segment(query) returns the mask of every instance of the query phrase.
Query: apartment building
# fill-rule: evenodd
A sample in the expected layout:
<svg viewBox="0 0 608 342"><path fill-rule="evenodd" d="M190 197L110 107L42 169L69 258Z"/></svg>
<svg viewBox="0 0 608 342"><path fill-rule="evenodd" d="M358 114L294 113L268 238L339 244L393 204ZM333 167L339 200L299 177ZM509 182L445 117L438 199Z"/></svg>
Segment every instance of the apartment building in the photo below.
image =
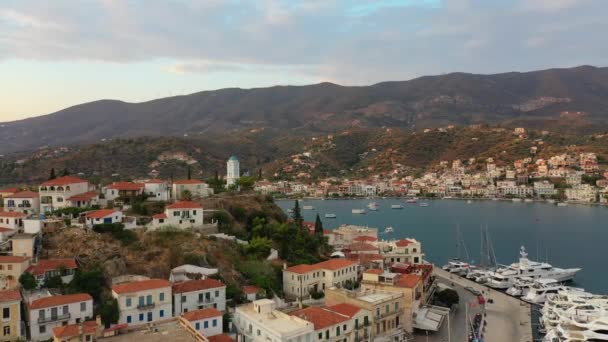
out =
<svg viewBox="0 0 608 342"><path fill-rule="evenodd" d="M224 283L214 279L208 278L199 280L191 280L173 284L172 288L173 298L173 312L175 316L191 311L208 308L213 308L224 312L226 308L226 287Z"/></svg>
<svg viewBox="0 0 608 342"><path fill-rule="evenodd" d="M283 283L285 295L294 298L305 297L309 296L310 292L321 292L330 287L334 286L343 287L347 281L356 282L358 278L358 263L354 261L346 259L331 259L323 262L311 265L303 264L283 269Z"/></svg>
<svg viewBox="0 0 608 342"><path fill-rule="evenodd" d="M53 337L53 328L69 324L81 323L93 317L93 299L90 295L85 293L66 295L50 295L50 293L45 293L46 297L36 298L41 294L35 294L28 298L26 306L28 311L27 316L30 330L31 340L36 341L44 341Z"/></svg>
<svg viewBox="0 0 608 342"><path fill-rule="evenodd" d="M172 317L171 284L169 281L162 279L151 279L147 280L137 281L119 284L112 286L112 296L117 299L120 313L118 324L126 323L130 325L135 325L144 324L161 320Z"/></svg>

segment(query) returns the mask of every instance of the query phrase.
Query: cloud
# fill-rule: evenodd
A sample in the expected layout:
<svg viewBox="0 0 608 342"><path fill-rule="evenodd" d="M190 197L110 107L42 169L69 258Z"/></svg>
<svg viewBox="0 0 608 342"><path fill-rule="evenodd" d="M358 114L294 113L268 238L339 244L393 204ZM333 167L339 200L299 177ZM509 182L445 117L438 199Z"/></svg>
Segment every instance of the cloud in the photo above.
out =
<svg viewBox="0 0 608 342"><path fill-rule="evenodd" d="M601 33L608 31L608 22L605 18L608 0L522 0L500 1L472 0L281 0L241 1L237 0L183 1L125 1L105 0L76 2L65 0L47 2L32 0L7 0L0 11L0 59L14 59L102 61L125 63L165 60L176 61L166 67L165 71L182 74L229 72L235 73L282 72L299 73L346 84L364 84L455 71L487 73L571 65L572 61L580 61L583 50L586 64L605 64L608 50Z"/></svg>

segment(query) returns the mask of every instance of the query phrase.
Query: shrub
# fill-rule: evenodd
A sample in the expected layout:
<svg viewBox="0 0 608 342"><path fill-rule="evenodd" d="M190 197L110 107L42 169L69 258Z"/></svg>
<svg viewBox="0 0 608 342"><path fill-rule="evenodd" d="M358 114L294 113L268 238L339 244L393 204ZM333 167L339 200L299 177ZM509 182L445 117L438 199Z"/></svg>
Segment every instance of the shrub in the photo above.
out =
<svg viewBox="0 0 608 342"><path fill-rule="evenodd" d="M137 235L132 231L124 229L124 225L121 223L114 223L110 224L107 223L103 224L93 225L93 230L98 233L107 234L111 234L113 238L120 241L124 245L130 245L138 240Z"/></svg>

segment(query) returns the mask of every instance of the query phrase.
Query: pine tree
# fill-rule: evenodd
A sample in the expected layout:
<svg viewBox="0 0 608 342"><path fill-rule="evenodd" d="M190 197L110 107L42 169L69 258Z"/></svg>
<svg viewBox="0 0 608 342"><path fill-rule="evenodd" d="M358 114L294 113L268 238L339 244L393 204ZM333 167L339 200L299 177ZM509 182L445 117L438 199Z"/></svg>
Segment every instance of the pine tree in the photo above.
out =
<svg viewBox="0 0 608 342"><path fill-rule="evenodd" d="M57 179L56 178L55 170L53 167L50 172L49 180Z"/></svg>
<svg viewBox="0 0 608 342"><path fill-rule="evenodd" d="M301 229L303 226L303 219L299 205L299 202L300 201L296 200L294 205L292 217L297 227Z"/></svg>
<svg viewBox="0 0 608 342"><path fill-rule="evenodd" d="M315 226L315 234L319 234L322 235L323 233L323 225L321 220L319 214L316 215Z"/></svg>

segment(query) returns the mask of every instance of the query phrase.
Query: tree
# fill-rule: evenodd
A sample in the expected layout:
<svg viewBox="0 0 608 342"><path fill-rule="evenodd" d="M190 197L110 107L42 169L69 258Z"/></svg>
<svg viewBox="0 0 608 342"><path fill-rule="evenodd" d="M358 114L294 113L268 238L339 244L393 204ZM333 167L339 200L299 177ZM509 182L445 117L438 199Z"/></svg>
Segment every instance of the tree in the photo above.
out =
<svg viewBox="0 0 608 342"><path fill-rule="evenodd" d="M445 290L438 292L436 296L437 300L449 307L459 303L459 297L458 293L454 290L450 289L445 289Z"/></svg>
<svg viewBox="0 0 608 342"><path fill-rule="evenodd" d="M77 269L72 280L69 285L70 292L75 293L88 293L98 302L101 298L102 292L105 281L103 274L101 270L97 269L87 272Z"/></svg>
<svg viewBox="0 0 608 342"><path fill-rule="evenodd" d="M45 288L61 288L65 285L64 284L60 275L55 275L45 279L43 286Z"/></svg>
<svg viewBox="0 0 608 342"><path fill-rule="evenodd" d="M191 180L191 168L192 167L188 166L187 171L187 179L190 180Z"/></svg>
<svg viewBox="0 0 608 342"><path fill-rule="evenodd" d="M303 218L301 212L301 211L298 200L295 200L295 202L293 210L292 217L295 223L298 228L302 229L303 225Z"/></svg>
<svg viewBox="0 0 608 342"><path fill-rule="evenodd" d="M188 190L186 189L182 191L181 195L181 199L187 201L191 201L192 199L192 193Z"/></svg>
<svg viewBox="0 0 608 342"><path fill-rule="evenodd" d="M117 300L108 295L104 295L102 300L100 304L99 313L101 317L102 322L106 327L111 325L117 323L119 318L119 309Z"/></svg>
<svg viewBox="0 0 608 342"><path fill-rule="evenodd" d="M259 259L260 258L264 258L268 256L272 247L272 240L262 237L257 237L252 239L246 247L247 254Z"/></svg>
<svg viewBox="0 0 608 342"><path fill-rule="evenodd" d="M315 223L315 228L314 230L315 234L319 234L322 235L323 233L323 226L322 222L318 213L317 212Z"/></svg>
<svg viewBox="0 0 608 342"><path fill-rule="evenodd" d="M61 175L62 177L69 176L69 172L67 168L63 168L65 169L63 170Z"/></svg>
<svg viewBox="0 0 608 342"><path fill-rule="evenodd" d="M237 186L243 191L252 190L255 184L255 178L248 176L241 176L236 182Z"/></svg>
<svg viewBox="0 0 608 342"><path fill-rule="evenodd" d="M57 179L56 178L55 170L53 167L50 172L49 180Z"/></svg>
<svg viewBox="0 0 608 342"><path fill-rule="evenodd" d="M28 272L24 272L19 278L19 282L22 287L27 290L32 290L36 288L37 284L35 277L30 273Z"/></svg>

